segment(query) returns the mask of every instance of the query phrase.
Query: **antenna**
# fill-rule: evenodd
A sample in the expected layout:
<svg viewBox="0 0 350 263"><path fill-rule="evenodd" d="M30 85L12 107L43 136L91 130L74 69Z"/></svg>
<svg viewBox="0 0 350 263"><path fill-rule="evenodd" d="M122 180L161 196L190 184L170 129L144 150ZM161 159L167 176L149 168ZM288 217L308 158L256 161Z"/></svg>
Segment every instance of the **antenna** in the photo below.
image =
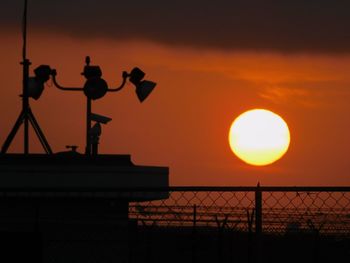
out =
<svg viewBox="0 0 350 263"><path fill-rule="evenodd" d="M22 89L23 87L22 96L22 111L26 111L27 112L29 108L28 87L29 71L29 67L31 63L28 58L27 60L26 54L27 42L27 13L28 5L27 0L24 0L23 20L22 27L23 46L22 53L23 59L21 65L22 63L23 69L23 78ZM29 153L29 127L28 118L24 118L24 153L27 154Z"/></svg>
<svg viewBox="0 0 350 263"><path fill-rule="evenodd" d="M24 0L24 7L22 21L22 34L23 42L22 55L23 61L26 60L26 48L27 28L27 0Z"/></svg>
<svg viewBox="0 0 350 263"><path fill-rule="evenodd" d="M23 48L22 49L22 60L21 64L23 68L22 93L22 110L12 129L3 145L1 150L1 154L5 154L13 140L21 125L24 123L24 154L29 154L29 122L30 122L46 153L52 154L52 150L45 137L40 127L31 110L29 103L29 93L28 95L29 87L29 68L31 64L30 60L26 58L27 38L27 17L28 1L24 0L24 5L22 25Z"/></svg>

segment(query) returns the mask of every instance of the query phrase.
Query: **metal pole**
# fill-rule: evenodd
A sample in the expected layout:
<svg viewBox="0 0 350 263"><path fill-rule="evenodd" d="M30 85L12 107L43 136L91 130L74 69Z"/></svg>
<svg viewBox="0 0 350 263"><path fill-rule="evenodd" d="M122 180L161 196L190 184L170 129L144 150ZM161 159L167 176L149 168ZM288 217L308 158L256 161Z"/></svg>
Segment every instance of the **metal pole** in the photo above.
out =
<svg viewBox="0 0 350 263"><path fill-rule="evenodd" d="M23 45L22 54L23 60L21 63L23 67L23 80L22 85L23 89L22 96L22 108L24 115L24 153L27 154L29 153L29 130L28 113L29 105L28 88L29 70L30 62L26 57L27 32L27 0L25 0L24 3L23 24L23 29L22 27L23 33Z"/></svg>
<svg viewBox="0 0 350 263"><path fill-rule="evenodd" d="M196 204L194 204L193 209L193 220L192 237L192 263L196 263L197 261L196 251L197 233L196 225L197 221L197 208Z"/></svg>
<svg viewBox="0 0 350 263"><path fill-rule="evenodd" d="M22 62L23 68L23 90L22 105L24 116L24 153L27 154L29 153L29 125L28 116L29 106L28 87L27 89L28 84L29 66L31 63L26 59Z"/></svg>
<svg viewBox="0 0 350 263"><path fill-rule="evenodd" d="M255 193L255 226L256 242L255 261L256 263L262 262L261 253L261 246L262 226L262 192L260 188L260 183L258 183Z"/></svg>
<svg viewBox="0 0 350 263"><path fill-rule="evenodd" d="M87 97L87 104L86 121L86 155L89 156L91 155L91 137L90 133L91 129L91 99Z"/></svg>
<svg viewBox="0 0 350 263"><path fill-rule="evenodd" d="M99 136L100 135L92 135L91 138L91 155L96 156L98 153Z"/></svg>

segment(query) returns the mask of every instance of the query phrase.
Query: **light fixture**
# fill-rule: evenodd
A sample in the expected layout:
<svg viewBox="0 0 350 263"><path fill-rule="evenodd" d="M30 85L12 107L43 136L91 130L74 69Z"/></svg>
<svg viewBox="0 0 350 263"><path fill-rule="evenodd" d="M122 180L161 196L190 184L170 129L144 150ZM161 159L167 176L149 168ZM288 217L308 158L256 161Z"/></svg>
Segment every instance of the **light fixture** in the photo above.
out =
<svg viewBox="0 0 350 263"><path fill-rule="evenodd" d="M145 73L137 67L136 67L130 72L129 77L129 81L135 85L136 89L136 93L138 98L140 102L142 102L148 97L155 87L156 83L151 81L145 80L141 80L145 77Z"/></svg>
<svg viewBox="0 0 350 263"><path fill-rule="evenodd" d="M29 124L31 124L40 142L44 149L47 154L52 154L52 150L41 129L38 122L35 117L29 105L30 98L38 100L44 90L44 85L50 78L54 71L49 65L41 65L34 69L34 76L29 76L29 70L30 62L24 55L22 64L24 73L23 76L23 93L21 94L22 100L22 110L16 122L8 136L5 141L1 149L2 154L6 153L16 134L21 125L24 124L24 153L27 154L29 153L29 131L28 133Z"/></svg>
<svg viewBox="0 0 350 263"><path fill-rule="evenodd" d="M141 81L136 87L136 93L138 98L140 102L142 102L148 97L155 87L156 85L156 83L151 81L145 80L143 81Z"/></svg>
<svg viewBox="0 0 350 263"><path fill-rule="evenodd" d="M52 71L49 65L41 65L35 69L34 72L35 76L33 77L28 77L27 95L32 98L36 100L38 100L40 97L44 89L44 83L48 81L50 77Z"/></svg>
<svg viewBox="0 0 350 263"><path fill-rule="evenodd" d="M100 115L92 113L91 104L92 100L100 99L108 92L117 92L124 88L127 79L135 85L137 97L141 103L148 97L155 87L157 83L147 80L143 80L145 73L137 67L133 68L131 72L129 73L125 71L122 74L122 82L120 86L116 88L108 88L107 82L102 77L102 72L99 66L94 66L90 65L90 58L88 55L85 60L85 64L83 72L81 73L86 79L86 81L83 88L75 87L64 87L58 84L56 78L57 73L55 69L51 71L54 86L62 90L69 91L83 91L87 98L86 115L86 146L85 151L86 155L95 155L98 151L98 143L101 130L100 123L106 123L110 121L110 118ZM96 121L96 124L92 128L92 121Z"/></svg>
<svg viewBox="0 0 350 263"><path fill-rule="evenodd" d="M36 100L38 100L40 97L44 89L44 83L43 83L39 81L34 77L30 77L28 78L27 93L28 97L30 97Z"/></svg>
<svg viewBox="0 0 350 263"><path fill-rule="evenodd" d="M31 63L27 56L27 0L24 0L24 9L22 23L22 37L23 41L22 54L22 59L21 63L22 67L22 92L21 96L22 100L22 109L14 125L2 146L1 150L1 154L6 154L6 153L22 124L24 125L23 134L23 149L24 147L23 154L29 154L29 125L31 124L39 140L47 154L52 154L52 150L33 113L30 107L30 98L39 99L44 89L44 83L49 80L52 71L49 65L42 65L34 70L35 76L30 78L29 74L29 70Z"/></svg>
<svg viewBox="0 0 350 263"><path fill-rule="evenodd" d="M51 73L52 75L52 70L50 66L48 65L41 65L35 69L34 70L35 77L40 81L44 83L45 82L49 80Z"/></svg>
<svg viewBox="0 0 350 263"><path fill-rule="evenodd" d="M22 91L22 110L12 129L8 135L1 149L1 154L5 154L22 124L24 125L24 154L29 154L29 124L32 125L46 153L52 154L52 150L39 126L39 125L32 112L29 103L29 98L39 99L44 89L44 85L49 79L51 75L54 86L65 91L83 91L87 99L86 108L86 147L85 152L87 156L92 154L91 132L99 137L101 131L100 127L100 123L108 123L111 119L101 115L93 114L91 110L92 100L100 99L108 92L115 92L119 91L125 86L127 79L135 85L138 99L141 103L148 97L155 87L157 83L143 79L146 74L140 69L136 67L129 73L125 71L122 74L122 82L120 86L116 88L108 88L108 84L102 77L102 72L99 66L94 66L90 65L90 58L88 55L85 60L86 63L82 75L87 79L83 87L64 87L58 84L56 80L57 71L46 65L41 65L34 70L34 76L29 76L29 68L31 64L30 60L26 56L27 15L27 0L24 1L23 26L23 36L22 63L23 68ZM92 120L97 122L94 127L91 127Z"/></svg>

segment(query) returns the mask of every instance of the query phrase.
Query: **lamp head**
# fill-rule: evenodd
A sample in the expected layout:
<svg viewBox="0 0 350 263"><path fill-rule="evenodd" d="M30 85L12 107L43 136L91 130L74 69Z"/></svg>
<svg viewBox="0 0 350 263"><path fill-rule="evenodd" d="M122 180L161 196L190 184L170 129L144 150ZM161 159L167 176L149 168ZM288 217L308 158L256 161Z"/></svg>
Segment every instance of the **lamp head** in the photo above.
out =
<svg viewBox="0 0 350 263"><path fill-rule="evenodd" d="M28 96L36 100L38 100L40 97L44 89L44 83L48 81L53 71L48 65L40 65L40 66L34 69L34 77L29 77L28 80L27 92Z"/></svg>
<svg viewBox="0 0 350 263"><path fill-rule="evenodd" d="M27 93L28 97L30 97L36 100L38 100L40 97L44 89L44 82L40 81L35 77L29 77L28 80L27 89Z"/></svg>
<svg viewBox="0 0 350 263"><path fill-rule="evenodd" d="M142 102L148 97L155 87L156 85L156 83L151 81L146 80L142 80L136 87L136 93L138 98L140 102Z"/></svg>
<svg viewBox="0 0 350 263"><path fill-rule="evenodd" d="M136 86L140 83L143 78L144 78L145 74L142 70L137 67L133 68L129 75L129 81L135 85Z"/></svg>
<svg viewBox="0 0 350 263"><path fill-rule="evenodd" d="M41 65L34 70L35 78L39 81L43 83L49 80L50 76L51 75L53 71L50 67L49 65Z"/></svg>
<svg viewBox="0 0 350 263"><path fill-rule="evenodd" d="M151 81L145 80L143 80L145 74L142 70L137 67L136 67L130 72L129 77L129 81L135 85L136 89L136 93L138 98L140 102L143 102L149 95L152 92L156 85L156 83Z"/></svg>

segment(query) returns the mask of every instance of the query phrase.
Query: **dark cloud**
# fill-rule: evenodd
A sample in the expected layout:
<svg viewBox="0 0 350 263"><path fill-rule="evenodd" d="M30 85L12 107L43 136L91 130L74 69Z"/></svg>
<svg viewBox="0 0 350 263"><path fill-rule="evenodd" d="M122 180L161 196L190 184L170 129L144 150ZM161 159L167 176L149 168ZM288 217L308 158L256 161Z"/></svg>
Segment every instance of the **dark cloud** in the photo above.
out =
<svg viewBox="0 0 350 263"><path fill-rule="evenodd" d="M267 50L285 52L346 53L350 51L350 1L326 0L233 0L175 0L171 1L161 0L130 0L126 1L106 0L29 0L30 12L30 27L41 28L55 32L59 32L79 37L99 37L117 39L143 39L170 45L200 48L207 48L237 50ZM22 1L3 0L1 4L0 23L3 28L19 26L21 17Z"/></svg>

